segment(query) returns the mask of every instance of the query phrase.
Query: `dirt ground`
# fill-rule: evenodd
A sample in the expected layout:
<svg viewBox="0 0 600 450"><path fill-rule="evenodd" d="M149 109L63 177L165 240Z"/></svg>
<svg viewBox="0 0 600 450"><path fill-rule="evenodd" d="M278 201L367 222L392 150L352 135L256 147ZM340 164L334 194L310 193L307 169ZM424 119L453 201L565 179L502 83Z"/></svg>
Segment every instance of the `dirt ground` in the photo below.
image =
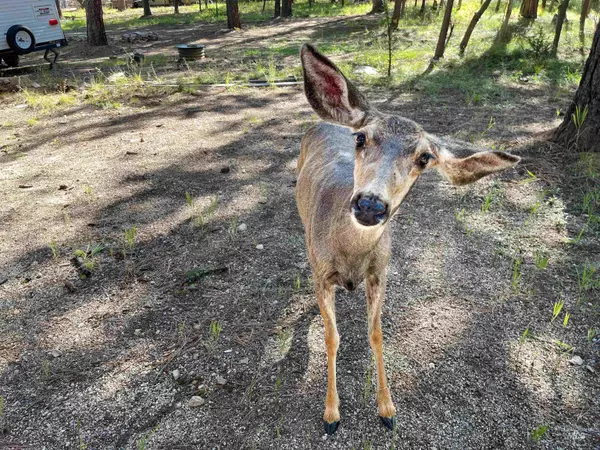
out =
<svg viewBox="0 0 600 450"><path fill-rule="evenodd" d="M13 125L0 127L0 426L0 448L86 448L179 449L187 448L492 449L505 448L588 449L600 446L599 349L589 331L600 325L598 290L583 288L580 277L585 263L597 264L600 252L597 231L587 231L573 244L587 219L580 208L586 183L576 154L543 142L544 133L557 125L555 110L546 93L523 86L508 109L468 105L459 97L429 99L421 94L376 90L369 95L382 109L416 119L430 132L465 137L477 135L476 142L506 148L524 158L519 168L468 187L454 188L433 173L422 176L392 223L394 242L383 321L386 365L397 412L398 429L392 433L379 424L375 400L374 367L366 333L364 287L352 294L338 290L337 311L341 342L337 365L342 423L335 436L324 436L321 422L326 386L326 360L322 324L312 289L301 224L294 204L295 166L302 134L316 120L299 86L273 89L210 89L196 95L181 93L141 99L140 104L105 110L80 103L27 126L34 113L17 93L2 97L0 117ZM240 36L217 35L214 42L225 47ZM305 39L308 22L298 21L298 40ZM565 300L557 320L552 320L554 303ZM545 270L535 266L540 253L549 258ZM189 407L192 395L205 399L201 406ZM86 271L70 262L76 252ZM488 196L492 199L488 210L481 209ZM485 133L492 114L496 125ZM281 32L275 24L267 32Z"/></svg>

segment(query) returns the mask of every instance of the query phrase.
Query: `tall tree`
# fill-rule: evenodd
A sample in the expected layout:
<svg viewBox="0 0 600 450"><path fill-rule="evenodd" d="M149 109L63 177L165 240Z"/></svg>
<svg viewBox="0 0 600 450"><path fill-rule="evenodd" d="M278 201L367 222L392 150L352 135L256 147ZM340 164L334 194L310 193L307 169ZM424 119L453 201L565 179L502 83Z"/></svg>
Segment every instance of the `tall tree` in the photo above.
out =
<svg viewBox="0 0 600 450"><path fill-rule="evenodd" d="M291 17L292 15L292 0L281 0L282 5L281 6L281 16L284 17Z"/></svg>
<svg viewBox="0 0 600 450"><path fill-rule="evenodd" d="M557 16L556 26L554 40L552 46L552 54L556 56L558 48L563 25L569 3L569 0L562 0L562 1L558 9Z"/></svg>
<svg viewBox="0 0 600 450"><path fill-rule="evenodd" d="M281 15L281 0L275 0L274 5L274 18L280 17Z"/></svg>
<svg viewBox="0 0 600 450"><path fill-rule="evenodd" d="M448 0L445 11L443 21L441 26L440 33L434 56L434 61L438 60L443 57L446 45L446 39L451 19L453 4L453 0Z"/></svg>
<svg viewBox="0 0 600 450"><path fill-rule="evenodd" d="M489 6L492 0L485 0L478 11L474 15L470 23L469 24L461 42L459 46L460 50L459 51L460 55L463 55L466 48L470 39L472 33L478 22L483 14Z"/></svg>
<svg viewBox="0 0 600 450"><path fill-rule="evenodd" d="M405 3L406 5L406 0L395 0L394 7L391 24L390 26L392 31L396 30L398 29L400 17L402 17L404 13Z"/></svg>
<svg viewBox="0 0 600 450"><path fill-rule="evenodd" d="M229 29L241 28L241 24L240 17L239 13L238 0L226 0L227 20L227 25Z"/></svg>
<svg viewBox="0 0 600 450"><path fill-rule="evenodd" d="M61 6L60 4L60 0L56 0L55 2L58 15L61 20L63 18Z"/></svg>
<svg viewBox="0 0 600 450"><path fill-rule="evenodd" d="M523 0L521 4L520 10L520 14L523 18L528 19L537 19L538 0Z"/></svg>
<svg viewBox="0 0 600 450"><path fill-rule="evenodd" d="M585 65L580 83L573 100L568 109L563 122L554 133L552 140L567 147L574 147L580 150L600 152L600 116L600 25L596 29L589 55ZM584 111L588 112L584 120Z"/></svg>
<svg viewBox="0 0 600 450"><path fill-rule="evenodd" d="M103 19L103 15L102 0L86 0L86 19L87 39L87 43L92 46L100 46L108 44Z"/></svg>
<svg viewBox="0 0 600 450"><path fill-rule="evenodd" d="M126 1L124 0L117 0L116 3L116 7L118 11L124 11L126 8Z"/></svg>
<svg viewBox="0 0 600 450"><path fill-rule="evenodd" d="M367 14L372 14L381 13L385 11L385 7L383 1L384 0L372 0L372 8L370 12Z"/></svg>
<svg viewBox="0 0 600 450"><path fill-rule="evenodd" d="M179 0L174 0L174 12L175 14L179 14Z"/></svg>
<svg viewBox="0 0 600 450"><path fill-rule="evenodd" d="M509 22L512 14L513 0L508 0L505 13L504 19L500 29L498 37L502 41L509 41L510 37Z"/></svg>
<svg viewBox="0 0 600 450"><path fill-rule="evenodd" d="M144 17L149 16L153 15L152 14L150 7L149 0L143 0L142 3L143 3Z"/></svg>
<svg viewBox="0 0 600 450"><path fill-rule="evenodd" d="M583 0L582 3L580 19L580 34L583 35L585 27L585 22L589 13L591 6L591 0Z"/></svg>

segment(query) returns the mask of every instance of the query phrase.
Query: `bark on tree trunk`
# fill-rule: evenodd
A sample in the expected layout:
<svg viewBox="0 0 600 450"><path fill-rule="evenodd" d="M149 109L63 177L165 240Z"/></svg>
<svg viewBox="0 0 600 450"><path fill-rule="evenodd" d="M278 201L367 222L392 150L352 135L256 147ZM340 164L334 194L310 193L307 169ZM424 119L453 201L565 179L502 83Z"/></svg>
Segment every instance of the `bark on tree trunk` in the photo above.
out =
<svg viewBox="0 0 600 450"><path fill-rule="evenodd" d="M495 9L495 13L498 13L500 9L501 4L501 0L497 0L496 6Z"/></svg>
<svg viewBox="0 0 600 450"><path fill-rule="evenodd" d="M600 152L600 146L600 111L600 25L596 29L589 55L587 59L581 80L573 101L568 109L563 122L554 133L552 140L567 147L574 147L578 150ZM580 116L587 106L587 115L584 121L577 126L577 111L579 107Z"/></svg>
<svg viewBox="0 0 600 450"><path fill-rule="evenodd" d="M61 19L63 18L62 11L60 4L60 0L56 0L55 3L56 3L56 7L59 18Z"/></svg>
<svg viewBox="0 0 600 450"><path fill-rule="evenodd" d="M385 11L385 6L384 8L383 0L372 0L372 10L367 14L372 14L381 13Z"/></svg>
<svg viewBox="0 0 600 450"><path fill-rule="evenodd" d="M86 0L86 17L87 39L87 43L92 46L100 46L108 44L103 19L102 0Z"/></svg>
<svg viewBox="0 0 600 450"><path fill-rule="evenodd" d="M227 25L229 29L241 28L241 24L240 17L239 13L238 0L226 0L227 14Z"/></svg>
<svg viewBox="0 0 600 450"><path fill-rule="evenodd" d="M444 52L446 44L446 39L448 30L450 23L452 13L453 3L454 0L448 0L446 7L438 41L435 52L434 57L434 61L438 60L443 57Z"/></svg>
<svg viewBox="0 0 600 450"><path fill-rule="evenodd" d="M274 18L280 17L281 15L281 0L275 0L274 7Z"/></svg>
<svg viewBox="0 0 600 450"><path fill-rule="evenodd" d="M145 16L151 16L152 14L150 7L149 0L143 0L144 17Z"/></svg>
<svg viewBox="0 0 600 450"><path fill-rule="evenodd" d="M508 0L506 8L505 16L499 32L499 37L501 41L505 41L509 40L510 36L509 29L509 22L512 14L513 0Z"/></svg>
<svg viewBox="0 0 600 450"><path fill-rule="evenodd" d="M281 16L284 17L291 17L292 15L292 0L281 0L282 4L281 5Z"/></svg>
<svg viewBox="0 0 600 450"><path fill-rule="evenodd" d="M394 7L391 24L390 26L392 31L397 30L399 25L399 20L402 15L403 11L403 7L404 3L407 0L395 0Z"/></svg>
<svg viewBox="0 0 600 450"><path fill-rule="evenodd" d="M564 20L566 16L566 12L569 4L569 0L563 0L559 7L557 15L557 21L556 26L555 35L552 47L552 54L556 56L558 48Z"/></svg>
<svg viewBox="0 0 600 450"><path fill-rule="evenodd" d="M175 14L179 14L179 0L174 0L174 12Z"/></svg>
<svg viewBox="0 0 600 450"><path fill-rule="evenodd" d="M580 29L580 34L583 35L585 27L585 22L589 13L591 5L591 0L583 0L582 3L581 13L580 20L580 24L579 31Z"/></svg>
<svg viewBox="0 0 600 450"><path fill-rule="evenodd" d="M536 19L537 17L538 0L523 0L521 4L520 10L520 14L523 18L528 19Z"/></svg>
<svg viewBox="0 0 600 450"><path fill-rule="evenodd" d="M126 8L126 1L124 0L118 0L117 2L117 6L116 6L118 11L124 11Z"/></svg>
<svg viewBox="0 0 600 450"><path fill-rule="evenodd" d="M419 13L420 15L424 15L425 10L426 0L422 0L421 7Z"/></svg>
<svg viewBox="0 0 600 450"><path fill-rule="evenodd" d="M542 6L541 4L542 10L544 10L546 9L547 0L542 0Z"/></svg>
<svg viewBox="0 0 600 450"><path fill-rule="evenodd" d="M459 52L462 57L470 39L472 33L478 22L491 3L491 0L485 0L478 11L474 15L471 21L468 26L463 38L459 46L460 49Z"/></svg>

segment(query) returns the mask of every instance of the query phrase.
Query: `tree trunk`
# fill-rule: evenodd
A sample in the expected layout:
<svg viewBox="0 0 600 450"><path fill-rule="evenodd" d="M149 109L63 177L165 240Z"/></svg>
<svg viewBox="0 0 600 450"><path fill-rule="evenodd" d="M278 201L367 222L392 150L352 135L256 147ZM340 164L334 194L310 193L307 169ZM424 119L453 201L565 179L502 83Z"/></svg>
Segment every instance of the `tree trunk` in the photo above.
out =
<svg viewBox="0 0 600 450"><path fill-rule="evenodd" d="M569 4L569 0L563 0L558 9L555 35L552 47L552 54L556 56L558 48L564 20L566 16L566 12Z"/></svg>
<svg viewBox="0 0 600 450"><path fill-rule="evenodd" d="M372 14L381 13L385 11L385 7L383 3L383 0L372 0L372 10L367 14Z"/></svg>
<svg viewBox="0 0 600 450"><path fill-rule="evenodd" d="M478 22L491 3L491 0L485 0L478 11L474 15L471 21L468 26L463 38L459 46L460 49L459 52L462 57L470 39L472 33Z"/></svg>
<svg viewBox="0 0 600 450"><path fill-rule="evenodd" d="M523 0L521 4L520 10L520 14L523 18L528 19L536 19L537 17L538 0Z"/></svg>
<svg viewBox="0 0 600 450"><path fill-rule="evenodd" d="M546 9L547 0L542 0L542 6L541 4L542 10L544 10Z"/></svg>
<svg viewBox="0 0 600 450"><path fill-rule="evenodd" d="M460 10L462 6L462 0L459 0L458 2L457 9Z"/></svg>
<svg viewBox="0 0 600 450"><path fill-rule="evenodd" d="M291 17L292 15L292 0L281 0L281 16L284 17Z"/></svg>
<svg viewBox="0 0 600 450"><path fill-rule="evenodd" d="M495 9L495 13L498 13L500 9L501 4L501 0L497 0L496 6Z"/></svg>
<svg viewBox="0 0 600 450"><path fill-rule="evenodd" d="M580 25L579 30L581 35L585 34L584 33L585 26L585 22L589 13L591 5L591 0L583 0L582 3L581 13L580 18Z"/></svg>
<svg viewBox="0 0 600 450"><path fill-rule="evenodd" d="M274 18L280 17L281 15L281 0L275 0L274 9Z"/></svg>
<svg viewBox="0 0 600 450"><path fill-rule="evenodd" d="M406 0L395 0L394 7L391 24L390 26L392 31L397 30L399 25L399 20L402 14L403 10L403 5Z"/></svg>
<svg viewBox="0 0 600 450"><path fill-rule="evenodd" d="M426 0L422 0L421 7L419 13L420 15L424 15L425 10Z"/></svg>
<svg viewBox="0 0 600 450"><path fill-rule="evenodd" d="M443 57L445 49L446 43L446 39L451 18L453 5L453 0L448 0L445 11L443 21L441 27L440 33L434 56L434 61L438 60Z"/></svg>
<svg viewBox="0 0 600 450"><path fill-rule="evenodd" d="M87 39L87 43L92 46L100 46L108 44L103 19L102 0L86 0L86 17Z"/></svg>
<svg viewBox="0 0 600 450"><path fill-rule="evenodd" d="M151 16L152 14L150 7L149 0L143 0L144 17L145 16Z"/></svg>
<svg viewBox="0 0 600 450"><path fill-rule="evenodd" d="M179 14L179 0L174 0L174 12L175 14Z"/></svg>
<svg viewBox="0 0 600 450"><path fill-rule="evenodd" d="M116 7L118 11L124 11L126 8L126 1L124 0L117 0L116 5Z"/></svg>
<svg viewBox="0 0 600 450"><path fill-rule="evenodd" d="M60 4L60 0L56 0L55 3L56 3L56 7L59 18L61 19L63 18L62 11Z"/></svg>
<svg viewBox="0 0 600 450"><path fill-rule="evenodd" d="M241 28L241 24L238 5L238 0L226 0L227 14L227 25L229 29Z"/></svg>
<svg viewBox="0 0 600 450"><path fill-rule="evenodd" d="M513 0L508 0L505 13L505 16L499 32L499 37L501 41L507 41L510 39L509 24L510 19L512 14Z"/></svg>
<svg viewBox="0 0 600 450"><path fill-rule="evenodd" d="M578 150L591 151L600 151L600 116L600 25L595 32L589 56L586 62L581 80L573 101L569 107L563 123L558 127L551 140L567 147L575 146ZM583 122L576 126L577 109L582 113L587 106L587 116Z"/></svg>

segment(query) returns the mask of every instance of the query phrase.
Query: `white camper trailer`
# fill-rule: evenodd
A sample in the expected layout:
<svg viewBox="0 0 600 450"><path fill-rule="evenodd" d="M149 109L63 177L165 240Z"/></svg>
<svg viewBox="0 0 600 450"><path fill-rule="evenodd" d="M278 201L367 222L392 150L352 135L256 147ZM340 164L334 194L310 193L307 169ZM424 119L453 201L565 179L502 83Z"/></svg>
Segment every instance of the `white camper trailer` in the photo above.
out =
<svg viewBox="0 0 600 450"><path fill-rule="evenodd" d="M45 50L44 58L53 66L58 56L57 48L68 45L61 27L60 20L56 7L55 0L0 0L0 57L6 65L13 67L18 66L19 56L36 51ZM54 54L53 60L48 58L50 52Z"/></svg>

